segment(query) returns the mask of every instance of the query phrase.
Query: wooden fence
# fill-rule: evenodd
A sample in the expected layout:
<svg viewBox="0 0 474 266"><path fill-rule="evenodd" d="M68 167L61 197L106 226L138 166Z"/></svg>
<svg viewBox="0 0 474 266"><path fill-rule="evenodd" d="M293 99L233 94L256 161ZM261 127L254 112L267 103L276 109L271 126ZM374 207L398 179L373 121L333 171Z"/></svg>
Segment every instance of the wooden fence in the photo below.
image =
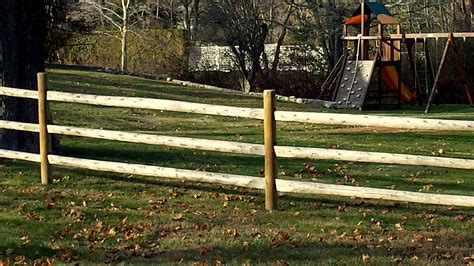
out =
<svg viewBox="0 0 474 266"><path fill-rule="evenodd" d="M0 87L0 95L34 99L38 99L39 117L39 124L0 120L0 128L33 132L38 132L40 137L40 154L4 150L0 149L0 157L40 163L42 184L49 184L51 177L51 166L62 166L101 171L213 183L260 189L265 189L265 205L268 210L275 209L277 201L277 192L303 193L341 196L432 204L474 207L474 197L467 196L425 193L318 183L276 179L276 158L299 158L389 164L412 165L474 170L474 160L453 158L386 153L302 147L276 146L276 121L286 121L333 125L371 126L391 128L421 130L452 131L474 131L474 121L443 120L379 116L300 112L275 111L275 91L264 91L264 108L245 108L146 98L107 96L48 91L46 74L40 73L38 77L38 92L14 88ZM48 105L50 101L117 107L146 109L247 118L264 120L264 145L257 144L145 134L55 125L47 125ZM126 163L110 162L52 155L49 148L50 134L54 134L147 144L260 156L265 156L265 178L160 167Z"/></svg>

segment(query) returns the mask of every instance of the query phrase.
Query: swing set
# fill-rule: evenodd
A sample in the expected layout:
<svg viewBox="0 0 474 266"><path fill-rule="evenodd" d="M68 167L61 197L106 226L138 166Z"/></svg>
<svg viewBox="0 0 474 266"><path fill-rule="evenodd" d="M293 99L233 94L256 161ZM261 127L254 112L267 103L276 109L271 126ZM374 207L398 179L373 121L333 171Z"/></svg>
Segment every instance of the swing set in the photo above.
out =
<svg viewBox="0 0 474 266"><path fill-rule="evenodd" d="M457 73L458 80L462 85L470 105L474 107L474 91L471 82L465 73L463 61L456 42L457 39L463 39L474 38L474 32L448 33L416 33L402 34L400 22L393 17L383 3L377 2L362 2L353 16L346 21L343 32L344 52L323 84L319 99L331 102L335 108L344 109L367 109L376 108L381 109L391 105L401 109L402 102L412 104L417 103L421 105L424 103L420 73L424 76L426 96L427 94L425 113L429 112L435 99L442 76L447 67L446 62L448 53L451 49L455 62L453 66ZM411 89L402 82L402 60L401 51L402 43L406 45L407 52L412 75L414 79L414 89ZM436 73L433 67L429 46L430 41L435 39L437 43L441 39L447 39ZM424 72L418 69L419 44L423 45L421 55L424 59ZM375 75L378 82L375 90L368 88ZM388 86L391 92L387 94L383 87L383 81Z"/></svg>

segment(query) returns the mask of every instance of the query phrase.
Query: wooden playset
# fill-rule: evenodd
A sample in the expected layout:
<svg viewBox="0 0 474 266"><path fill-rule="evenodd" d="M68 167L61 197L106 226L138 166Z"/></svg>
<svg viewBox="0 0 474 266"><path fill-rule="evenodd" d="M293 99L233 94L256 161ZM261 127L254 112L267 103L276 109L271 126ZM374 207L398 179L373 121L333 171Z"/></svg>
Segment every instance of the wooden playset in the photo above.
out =
<svg viewBox="0 0 474 266"><path fill-rule="evenodd" d="M422 74L427 88L427 99L425 112L429 112L437 91L439 83L446 65L446 58L450 47L456 60L453 66L458 73L458 81L462 84L470 104L474 107L474 90L464 71L462 60L455 40L459 38L474 38L474 32L452 33L427 33L403 34L400 23L397 19L393 17L383 3L377 2L361 2L359 7L343 26L343 32L344 52L323 84L320 99L332 102L335 108L344 109L355 109L384 108L390 105L400 108L402 102L423 104L424 100L421 91L421 76ZM445 46L436 74L433 68L428 45L429 40L447 39ZM402 82L402 44L405 44L412 75L414 79L414 86L412 90ZM418 43L424 45L422 50L424 61L424 71L420 71L417 50ZM384 89L383 81L392 92L387 94ZM369 86L373 80L377 81L376 86Z"/></svg>

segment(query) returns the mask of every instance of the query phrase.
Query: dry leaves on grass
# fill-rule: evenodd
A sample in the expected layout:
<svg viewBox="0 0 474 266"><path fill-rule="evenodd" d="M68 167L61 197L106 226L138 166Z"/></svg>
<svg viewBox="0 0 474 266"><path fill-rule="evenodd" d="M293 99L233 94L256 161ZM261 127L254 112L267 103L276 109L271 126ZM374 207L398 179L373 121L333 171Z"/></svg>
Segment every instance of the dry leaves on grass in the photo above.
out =
<svg viewBox="0 0 474 266"><path fill-rule="evenodd" d="M288 233L284 232L277 232L274 234L274 238L270 241L269 246L271 248L279 247L280 246L284 245L295 246L301 242L291 237Z"/></svg>
<svg viewBox="0 0 474 266"><path fill-rule="evenodd" d="M178 213L174 215L173 214L172 219L175 221L182 221L183 219L183 215L182 213Z"/></svg>
<svg viewBox="0 0 474 266"><path fill-rule="evenodd" d="M90 247L90 253L94 250L96 246L103 244L107 240L112 237L116 238L117 243L118 242L135 240L143 236L145 232L149 231L152 225L151 221L143 222L139 222L131 224L127 224L127 217L123 217L125 218L121 218L118 226L107 224L103 221L99 221L94 225L90 227L83 227L78 231L73 234L73 239L82 240ZM67 227L65 232L57 233L55 234L63 235L63 233L68 233L71 227Z"/></svg>
<svg viewBox="0 0 474 266"><path fill-rule="evenodd" d="M225 232L226 235L229 236L236 238L240 236L240 234L237 229L233 228L234 229L226 229Z"/></svg>
<svg viewBox="0 0 474 266"><path fill-rule="evenodd" d="M42 215L38 214L34 211L27 213L26 217L28 221L29 220L36 220L41 222L45 222L46 221L46 217Z"/></svg>
<svg viewBox="0 0 474 266"><path fill-rule="evenodd" d="M52 258L46 257L42 257L42 258L34 260L33 263L34 266L50 266L54 264L54 259ZM1 266L1 262L0 264Z"/></svg>
<svg viewBox="0 0 474 266"><path fill-rule="evenodd" d="M63 217L72 217L75 221L76 222L80 221L85 219L85 214L82 212L74 208L72 208L68 210L63 210Z"/></svg>
<svg viewBox="0 0 474 266"><path fill-rule="evenodd" d="M120 257L147 257L151 254L145 250L138 244L133 244L131 245L125 246L118 248L110 248L105 250L104 253L105 254L107 263L113 263L120 259Z"/></svg>
<svg viewBox="0 0 474 266"><path fill-rule="evenodd" d="M56 251L55 254L55 258L57 258L59 260L66 262L71 262L77 260L78 256L78 253L74 249L67 247L66 248L62 248Z"/></svg>
<svg viewBox="0 0 474 266"><path fill-rule="evenodd" d="M213 251L214 249L210 244L209 246L203 247L199 249L200 254L203 255L207 254L208 253Z"/></svg>

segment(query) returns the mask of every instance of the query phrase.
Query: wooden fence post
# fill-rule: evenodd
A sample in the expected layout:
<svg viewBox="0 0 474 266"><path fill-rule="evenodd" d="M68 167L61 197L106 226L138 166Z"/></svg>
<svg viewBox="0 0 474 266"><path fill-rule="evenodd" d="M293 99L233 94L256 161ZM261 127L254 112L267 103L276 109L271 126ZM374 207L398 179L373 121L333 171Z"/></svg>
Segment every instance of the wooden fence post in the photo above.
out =
<svg viewBox="0 0 474 266"><path fill-rule="evenodd" d="M275 90L265 90L263 94L264 108L264 138L265 160L265 208L268 210L272 210L276 207L277 203L276 176L276 157L274 147L276 143L276 132L275 109Z"/></svg>
<svg viewBox="0 0 474 266"><path fill-rule="evenodd" d="M51 177L51 167L48 160L48 155L50 152L50 148L51 138L48 132L47 128L48 106L47 99L48 81L46 73L38 73L37 77L38 87L38 115L39 137L40 164L41 170L41 184L49 184Z"/></svg>

